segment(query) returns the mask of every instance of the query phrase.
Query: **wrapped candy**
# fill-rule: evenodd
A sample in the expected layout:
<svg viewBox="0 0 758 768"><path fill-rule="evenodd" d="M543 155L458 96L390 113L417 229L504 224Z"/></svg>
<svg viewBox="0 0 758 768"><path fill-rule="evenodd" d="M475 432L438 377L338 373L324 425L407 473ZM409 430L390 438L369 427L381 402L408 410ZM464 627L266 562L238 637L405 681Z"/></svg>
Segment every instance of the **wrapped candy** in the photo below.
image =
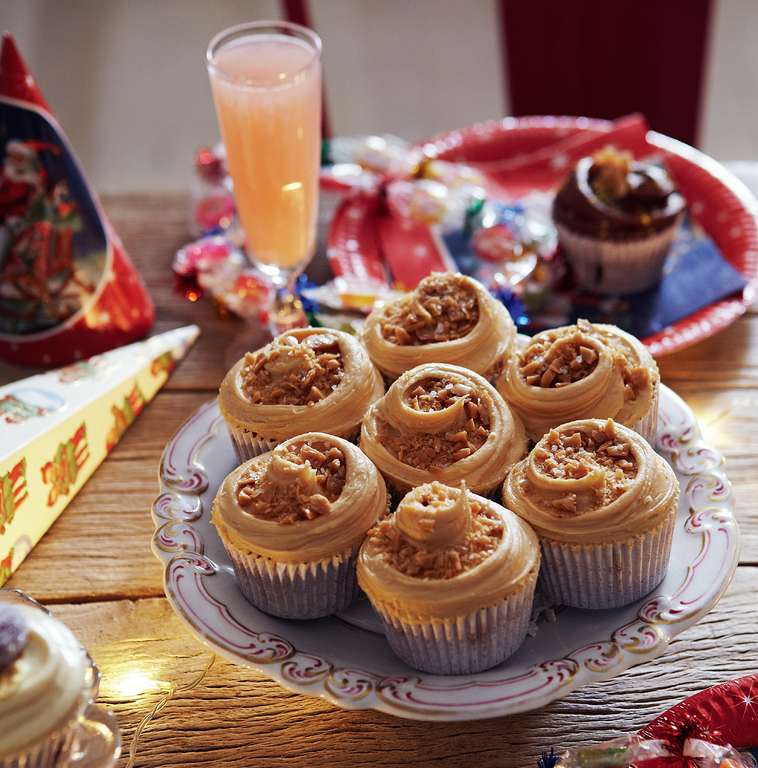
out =
<svg viewBox="0 0 758 768"><path fill-rule="evenodd" d="M547 768L550 762L557 768L657 768L665 766L679 766L690 765L694 768L756 768L755 760L747 753L742 753L730 746L711 743L703 739L689 738L683 744L681 753L677 755L672 751L664 740L630 736L587 747L566 751L553 762L549 757L543 758L542 765Z"/></svg>
<svg viewBox="0 0 758 768"><path fill-rule="evenodd" d="M334 165L349 163L354 164L367 171L383 178L409 178L415 176L424 158L422 149L412 147L409 143L399 137L388 135L341 137L329 140L326 151L327 157Z"/></svg>
<svg viewBox="0 0 758 768"><path fill-rule="evenodd" d="M322 175L322 180L328 177L330 186L340 186L344 189L378 194L385 193L388 206L392 213L422 224L439 224L446 230L463 225L471 207L479 208L485 197L484 176L471 166L439 160L434 157L434 150L428 147L417 147L393 135L342 137L327 142L326 159L332 164Z"/></svg>
<svg viewBox="0 0 758 768"><path fill-rule="evenodd" d="M386 187L387 204L391 212L403 218L407 218L418 223L430 225L440 225L443 232L453 230L463 226L470 210L480 205L484 198L484 190L478 186L462 185L451 187L440 181L423 178L422 179L390 181Z"/></svg>
<svg viewBox="0 0 758 768"><path fill-rule="evenodd" d="M190 232L196 237L211 232L225 231L232 226L235 214L235 205L232 190L232 182L226 168L226 158L224 146L220 143L212 147L204 147L198 150L195 157L194 176L191 189L189 225Z"/></svg>
<svg viewBox="0 0 758 768"><path fill-rule="evenodd" d="M338 277L322 285L307 284L299 287L303 300L310 300L328 309L338 311L347 310L367 315L377 304L382 304L397 298L401 293L389 288L386 284L367 278L360 280L353 278Z"/></svg>
<svg viewBox="0 0 758 768"><path fill-rule="evenodd" d="M0 356L22 364L55 365L86 357L144 336L153 323L154 309L144 286L93 193L65 137L20 56L11 35L4 34L0 54Z"/></svg>
<svg viewBox="0 0 758 768"><path fill-rule="evenodd" d="M229 234L203 237L177 250L172 267L178 279L181 292L191 301L197 300L204 291L209 292L222 311L229 312L243 318L258 318L265 320L264 316L273 299L273 287L264 274L250 266L240 248L231 238Z"/></svg>
<svg viewBox="0 0 758 768"><path fill-rule="evenodd" d="M659 740L643 740L636 736L631 736L605 742L601 744L569 750L558 756L552 764L558 768L608 768L617 767L621 768L663 757L669 756L665 743ZM548 760L543 760L543 765L547 764Z"/></svg>

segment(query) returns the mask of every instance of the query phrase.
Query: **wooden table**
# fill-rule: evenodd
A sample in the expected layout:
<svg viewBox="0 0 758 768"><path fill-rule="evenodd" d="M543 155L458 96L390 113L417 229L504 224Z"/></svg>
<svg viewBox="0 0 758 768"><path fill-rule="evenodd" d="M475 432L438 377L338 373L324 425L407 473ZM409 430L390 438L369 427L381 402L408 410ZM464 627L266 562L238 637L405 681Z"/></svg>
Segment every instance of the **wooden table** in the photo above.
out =
<svg viewBox="0 0 758 768"><path fill-rule="evenodd" d="M341 711L325 701L289 693L261 675L219 659L192 692L177 692L144 731L137 754L137 766L289 766L403 766L533 768L542 749L596 742L637 729L668 706L706 686L758 670L758 509L758 314L749 314L717 337L661 361L662 379L689 402L701 419L708 438L726 455L737 498L744 545L736 579L719 605L696 626L680 636L660 659L631 670L607 683L590 686L543 710L513 717L469 723L433 724L399 720L379 713ZM192 411L212 397L224 371L223 354L239 325L220 319L207 299L191 305L175 294L169 264L175 249L188 239L183 197L139 195L105 200L106 208L148 284L158 307L157 332L193 322L201 326L203 335L183 363L8 584L25 589L68 623L90 650L103 672L102 701L119 715L127 753L136 726L173 685L186 686L203 671L212 655L188 634L163 597L161 568L148 547L153 529L148 507L156 494L158 462L165 443ZM6 366L0 370L1 382L29 373Z"/></svg>

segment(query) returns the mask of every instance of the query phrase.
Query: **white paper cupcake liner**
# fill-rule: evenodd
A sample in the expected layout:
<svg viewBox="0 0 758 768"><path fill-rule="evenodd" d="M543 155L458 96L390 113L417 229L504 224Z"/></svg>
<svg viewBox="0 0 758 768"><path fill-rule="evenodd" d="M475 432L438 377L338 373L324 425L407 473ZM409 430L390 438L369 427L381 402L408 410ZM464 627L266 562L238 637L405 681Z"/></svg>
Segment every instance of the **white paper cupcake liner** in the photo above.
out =
<svg viewBox="0 0 758 768"><path fill-rule="evenodd" d="M27 749L22 753L4 758L0 755L0 768L54 768L67 764L67 758L71 751L76 737L76 728L73 722L70 727L55 732L42 741Z"/></svg>
<svg viewBox="0 0 758 768"><path fill-rule="evenodd" d="M590 291L613 294L628 294L646 290L660 280L664 263L679 223L679 219L660 232L642 238L619 241L607 240L578 234L561 224L556 224L561 245L572 267L577 284Z"/></svg>
<svg viewBox="0 0 758 768"><path fill-rule="evenodd" d="M628 426L641 435L654 449L656 447L659 404L659 395L660 385L656 383L654 391L651 405L647 414L641 419L634 424Z"/></svg>
<svg viewBox="0 0 758 768"><path fill-rule="evenodd" d="M229 433L233 442L238 459L240 463L246 461L273 449L278 445L280 441L275 439L268 439L261 437L255 433L239 428L233 428L229 425Z"/></svg>
<svg viewBox="0 0 758 768"><path fill-rule="evenodd" d="M227 423L228 430L234 446L239 462L243 462L274 449L282 440L267 438L249 430L233 427ZM338 434L327 429L319 430L329 434L334 434L356 444L359 433L359 427L346 434Z"/></svg>
<svg viewBox="0 0 758 768"><path fill-rule="evenodd" d="M435 674L450 675L475 673L497 666L514 653L524 641L529 626L538 572L535 568L522 588L495 606L480 609L465 616L438 622L410 623L392 616L391 608L373 603L383 622L386 637L394 653L412 668Z"/></svg>
<svg viewBox="0 0 758 768"><path fill-rule="evenodd" d="M575 545L542 538L542 565L540 573L540 588L552 604L588 609L603 609L619 607L636 601L652 591L663 579L667 570L676 518L676 504L667 519L652 531L626 542L598 545Z"/></svg>
<svg viewBox="0 0 758 768"><path fill-rule="evenodd" d="M285 564L251 553L242 552L224 542L227 551L232 561L240 589L247 600L265 612L282 618L301 619L320 618L346 609L359 594L355 569L357 549L335 556L331 559L299 564Z"/></svg>

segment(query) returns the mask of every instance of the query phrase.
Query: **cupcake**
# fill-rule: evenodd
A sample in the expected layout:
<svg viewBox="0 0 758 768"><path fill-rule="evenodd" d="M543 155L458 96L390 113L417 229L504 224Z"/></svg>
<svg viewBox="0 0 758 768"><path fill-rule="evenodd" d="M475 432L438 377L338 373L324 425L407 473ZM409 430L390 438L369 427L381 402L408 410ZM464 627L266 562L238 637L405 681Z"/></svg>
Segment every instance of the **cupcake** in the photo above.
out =
<svg viewBox="0 0 758 768"><path fill-rule="evenodd" d="M355 559L367 531L388 509L387 493L383 479L372 463L354 444L330 434L313 432L291 438L270 451L243 463L225 478L213 503L212 520L231 559L241 591L250 602L265 612L279 617L302 619L322 617L345 609L356 596Z"/></svg>
<svg viewBox="0 0 758 768"><path fill-rule="evenodd" d="M502 502L537 530L542 546L541 587L551 601L557 604L589 609L614 608L636 601L654 589L664 578L668 564L679 499L679 484L671 468L638 433L610 420L586 419L565 424L552 430L540 440L527 458L515 466L504 483Z"/></svg>
<svg viewBox="0 0 758 768"><path fill-rule="evenodd" d="M50 615L40 606L18 602L17 593L8 590L6 597L0 591L0 768L51 768L69 764L68 759L72 752L87 752L88 742L97 741L103 767L112 765L118 755L119 747L118 729L110 715L103 711L98 719L98 729L87 738L80 733L80 723L97 716L91 705L97 694L97 673L86 652L68 628Z"/></svg>
<svg viewBox="0 0 758 768"><path fill-rule="evenodd" d="M363 421L359 445L382 473L393 491L401 495L416 486L436 480L452 486L463 480L472 491L485 495L498 488L511 466L527 453L527 444L523 426L494 388L480 375L456 365L437 363L420 365L404 373L389 389L386 395L370 407Z"/></svg>
<svg viewBox="0 0 758 768"><path fill-rule="evenodd" d="M370 532L361 549L357 567L359 583L382 620L387 638L395 654L415 669L438 674L470 674L494 667L516 651L525 640L541 558L536 534L514 514L493 501L474 494L464 488L454 488L435 482L416 488L404 497L393 515L379 522Z"/></svg>
<svg viewBox="0 0 758 768"><path fill-rule="evenodd" d="M286 332L258 351L246 354L226 375L219 390L219 408L228 427L240 460L245 460L269 450L288 438L310 431L323 431L348 439L356 439L361 420L369 405L384 393L383 381L360 342L341 330L306 328Z"/></svg>
<svg viewBox="0 0 758 768"><path fill-rule="evenodd" d="M580 319L576 325L561 327L539 333L523 344L518 353L509 359L497 383L498 391L523 421L529 438L536 442L550 429L568 421L584 418L611 418L636 430L653 445L656 438L660 378L657 365L645 346L634 337L614 326L590 323Z"/></svg>
<svg viewBox="0 0 758 768"><path fill-rule="evenodd" d="M494 378L504 357L509 354L514 345L516 330L508 311L476 280L456 273L437 273L423 279L414 291L373 311L365 322L363 339L371 359L390 382L416 365L427 363L449 363L466 367L489 379Z"/></svg>
<svg viewBox="0 0 758 768"><path fill-rule="evenodd" d="M608 146L591 156L581 159L558 191L553 204L553 215L562 248L573 269L576 281L582 288L601 293L635 293L649 288L660 280L664 263L685 209L685 201L663 167L649 162L633 161L631 154Z"/></svg>

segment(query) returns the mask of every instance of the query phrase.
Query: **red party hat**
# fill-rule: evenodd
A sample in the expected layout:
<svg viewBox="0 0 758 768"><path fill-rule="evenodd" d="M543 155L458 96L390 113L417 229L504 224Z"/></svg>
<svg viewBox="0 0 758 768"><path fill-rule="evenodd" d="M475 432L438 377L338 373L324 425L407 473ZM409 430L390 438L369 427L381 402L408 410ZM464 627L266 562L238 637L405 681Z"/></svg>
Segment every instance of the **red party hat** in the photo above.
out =
<svg viewBox="0 0 758 768"><path fill-rule="evenodd" d="M47 110L48 106L42 94L19 52L14 39L10 33L6 32L2 34L2 42L0 50L0 94L23 101L33 103Z"/></svg>
<svg viewBox="0 0 758 768"><path fill-rule="evenodd" d="M4 33L0 50L0 239L0 356L18 363L36 365L62 365L138 339L146 334L154 320L154 307L141 280L94 194L67 140L21 56L12 35Z"/></svg>

